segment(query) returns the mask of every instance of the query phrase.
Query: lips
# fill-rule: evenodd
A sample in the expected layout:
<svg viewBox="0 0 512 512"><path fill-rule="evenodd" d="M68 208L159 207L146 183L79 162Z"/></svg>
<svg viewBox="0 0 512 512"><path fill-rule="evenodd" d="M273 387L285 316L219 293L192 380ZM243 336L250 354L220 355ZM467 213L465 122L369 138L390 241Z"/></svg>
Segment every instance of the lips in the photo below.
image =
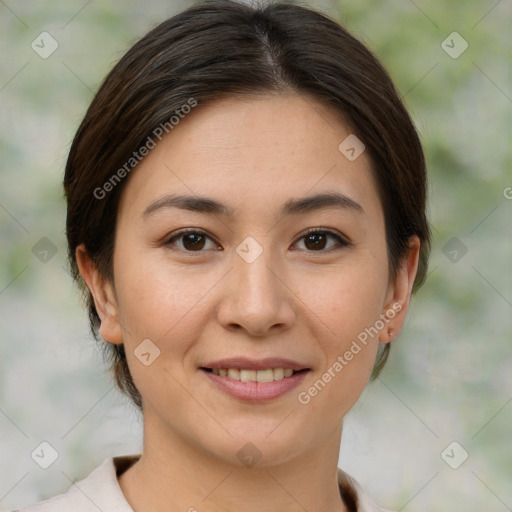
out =
<svg viewBox="0 0 512 512"><path fill-rule="evenodd" d="M296 361L280 358L269 358L258 360L254 360L243 358L231 358L207 363L199 368L210 381L219 389L231 396L245 401L260 402L271 400L279 397L299 385L310 369L304 365Z"/></svg>

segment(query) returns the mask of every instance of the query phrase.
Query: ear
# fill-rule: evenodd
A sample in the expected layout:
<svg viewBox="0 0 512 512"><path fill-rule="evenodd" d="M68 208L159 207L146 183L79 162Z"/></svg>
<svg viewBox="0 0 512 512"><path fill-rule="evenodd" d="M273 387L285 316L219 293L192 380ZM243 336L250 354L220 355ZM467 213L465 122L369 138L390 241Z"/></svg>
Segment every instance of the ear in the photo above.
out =
<svg viewBox="0 0 512 512"><path fill-rule="evenodd" d="M418 237L415 235L409 239L409 247L408 252L403 259L394 282L390 283L386 303L386 308L384 312L386 319L384 328L380 330L379 339L380 343L388 343L399 334L404 322L409 305L412 290L418 268L420 248L420 242Z"/></svg>
<svg viewBox="0 0 512 512"><path fill-rule="evenodd" d="M75 254L80 273L93 297L95 306L101 321L99 332L103 339L111 343L118 344L123 343L122 331L119 320L118 308L113 286L110 282L101 275L91 257L90 257L84 244L80 244L76 249Z"/></svg>

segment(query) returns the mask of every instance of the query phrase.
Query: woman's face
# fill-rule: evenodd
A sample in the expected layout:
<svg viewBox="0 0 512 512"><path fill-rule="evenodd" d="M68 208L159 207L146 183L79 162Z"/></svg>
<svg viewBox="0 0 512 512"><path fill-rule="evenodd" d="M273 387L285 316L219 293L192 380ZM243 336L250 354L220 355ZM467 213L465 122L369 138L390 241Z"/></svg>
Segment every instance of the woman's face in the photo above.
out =
<svg viewBox="0 0 512 512"><path fill-rule="evenodd" d="M131 374L143 398L146 427L158 438L178 438L216 457L241 465L244 455L262 454L261 464L288 460L340 434L343 417L360 395L372 371L379 340L386 341L387 328L398 333L406 308L415 267L395 282L389 282L383 212L366 152L359 155L340 144L351 132L332 111L314 100L297 95L223 99L195 109L152 149L130 176L119 206L114 255L114 289L106 282L106 304L101 305L102 337L114 343L124 342Z"/></svg>

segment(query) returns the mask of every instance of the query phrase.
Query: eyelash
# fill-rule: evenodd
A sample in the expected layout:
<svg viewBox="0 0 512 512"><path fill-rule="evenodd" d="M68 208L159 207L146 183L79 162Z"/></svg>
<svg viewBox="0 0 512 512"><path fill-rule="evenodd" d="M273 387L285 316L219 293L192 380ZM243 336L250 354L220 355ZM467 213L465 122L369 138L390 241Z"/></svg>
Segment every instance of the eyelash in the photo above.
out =
<svg viewBox="0 0 512 512"><path fill-rule="evenodd" d="M331 237L335 238L340 247L336 248L324 249L316 251L312 250L306 250L306 252L313 253L324 253L353 245L346 239L333 230L326 228L310 228L299 237L296 243L309 235L318 233L330 235ZM201 235L215 242L206 232L200 229L192 228L186 228L175 233L163 243L167 246L172 245L175 241L188 234L196 234ZM197 253L199 254L205 252L205 250L191 251L184 249L176 249L190 254Z"/></svg>

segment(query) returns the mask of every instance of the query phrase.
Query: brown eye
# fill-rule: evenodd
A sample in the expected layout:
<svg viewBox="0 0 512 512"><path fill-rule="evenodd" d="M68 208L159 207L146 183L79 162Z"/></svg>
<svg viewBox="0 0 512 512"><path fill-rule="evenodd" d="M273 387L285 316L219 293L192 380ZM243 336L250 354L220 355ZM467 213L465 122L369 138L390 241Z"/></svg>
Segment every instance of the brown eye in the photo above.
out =
<svg viewBox="0 0 512 512"><path fill-rule="evenodd" d="M325 250L328 243L329 238L333 239L337 242L339 246L346 246L350 244L340 236L330 231L320 230L312 230L302 237L300 240L304 240L304 245L308 251L321 252ZM332 246L327 248L327 250L333 248Z"/></svg>
<svg viewBox="0 0 512 512"><path fill-rule="evenodd" d="M178 233L168 239L165 245L168 246L176 246L180 249L186 252L204 252L203 250L207 244L208 240L212 241L206 234L201 231L193 230L186 230ZM181 244L177 244L178 241L181 241Z"/></svg>
<svg viewBox="0 0 512 512"><path fill-rule="evenodd" d="M200 250L204 247L205 243L205 239L204 235L198 234L187 234L182 236L183 240L183 246L188 250Z"/></svg>

